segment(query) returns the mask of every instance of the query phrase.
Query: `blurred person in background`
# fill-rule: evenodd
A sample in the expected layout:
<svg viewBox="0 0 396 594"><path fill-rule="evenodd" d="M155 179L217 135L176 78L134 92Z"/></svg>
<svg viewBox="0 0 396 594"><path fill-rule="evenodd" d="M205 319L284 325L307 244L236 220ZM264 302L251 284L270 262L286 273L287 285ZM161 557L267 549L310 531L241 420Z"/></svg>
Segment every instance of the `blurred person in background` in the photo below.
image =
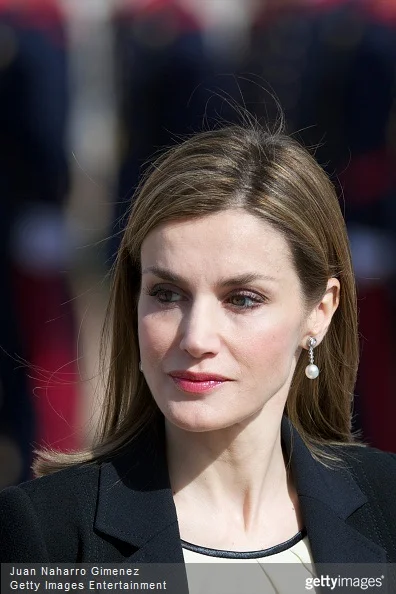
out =
<svg viewBox="0 0 396 594"><path fill-rule="evenodd" d="M0 112L1 268L2 276L0 342L3 351L1 357L1 432L18 447L22 462L17 473L10 473L8 466L13 464L13 458L2 456L0 473L4 482L10 484L28 478L33 446L49 444L60 449L78 446L78 441L73 433L77 402L74 322L64 273L68 263L68 242L63 210L69 187L69 175L66 150L66 131L68 108L67 52L63 16L55 0L0 1Z"/></svg>
<svg viewBox="0 0 396 594"><path fill-rule="evenodd" d="M29 479L32 459L32 444L34 437L35 419L31 394L28 384L26 369L16 363L14 357L17 353L22 356L21 338L19 330L12 283L12 270L9 250L11 225L15 219L15 203L11 188L9 156L12 151L17 135L14 122L9 119L10 108L15 110L14 103L16 98L10 91L13 81L13 71L12 66L19 41L16 34L14 20L3 1L0 6L0 191L0 272L2 281L0 295L0 483L2 487Z"/></svg>

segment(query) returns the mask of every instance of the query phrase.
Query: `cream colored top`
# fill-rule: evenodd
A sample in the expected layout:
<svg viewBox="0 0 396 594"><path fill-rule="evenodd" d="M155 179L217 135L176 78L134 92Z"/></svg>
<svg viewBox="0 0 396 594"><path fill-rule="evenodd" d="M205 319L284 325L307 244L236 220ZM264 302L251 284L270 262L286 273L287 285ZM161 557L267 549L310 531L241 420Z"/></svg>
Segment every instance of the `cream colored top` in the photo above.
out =
<svg viewBox="0 0 396 594"><path fill-rule="evenodd" d="M225 551L201 547L182 541L183 553L186 566L190 594L300 594L315 591L311 579L315 577L311 552L307 535L303 532L299 532L292 538L285 542L265 550L244 552Z"/></svg>

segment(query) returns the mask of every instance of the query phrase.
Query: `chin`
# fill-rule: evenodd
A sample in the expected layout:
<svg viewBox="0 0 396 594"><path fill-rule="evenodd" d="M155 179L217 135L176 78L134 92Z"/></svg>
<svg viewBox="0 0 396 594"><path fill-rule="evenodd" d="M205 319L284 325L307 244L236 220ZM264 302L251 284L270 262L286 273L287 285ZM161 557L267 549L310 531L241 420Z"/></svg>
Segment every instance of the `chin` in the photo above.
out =
<svg viewBox="0 0 396 594"><path fill-rule="evenodd" d="M207 431L216 431L229 427L235 423L235 419L219 419L219 414L215 414L215 411L209 409L200 402L194 402L182 403L178 402L176 403L168 403L166 407L161 407L162 412L167 422L185 431L190 431L193 433L203 433Z"/></svg>
<svg viewBox="0 0 396 594"><path fill-rule="evenodd" d="M247 417L236 417L235 415L231 418L227 415L225 410L223 415L218 411L214 410L200 402L196 402L182 403L178 402L168 404L165 408L161 408L165 418L169 423L185 431L197 433L209 432L223 430L239 424Z"/></svg>

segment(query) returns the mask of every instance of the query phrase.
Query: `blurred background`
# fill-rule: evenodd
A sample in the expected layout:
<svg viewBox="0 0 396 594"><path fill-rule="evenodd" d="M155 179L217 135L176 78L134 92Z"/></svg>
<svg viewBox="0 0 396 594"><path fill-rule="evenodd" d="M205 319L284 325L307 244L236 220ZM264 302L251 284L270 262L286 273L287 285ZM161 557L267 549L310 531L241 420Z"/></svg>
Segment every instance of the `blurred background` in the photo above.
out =
<svg viewBox="0 0 396 594"><path fill-rule="evenodd" d="M355 429L361 429L365 442L390 452L396 449L396 0L0 0L0 488L31 478L32 449L43 445L66 451L89 444L96 426L103 390L98 374L99 337L108 293L108 277L132 195L140 175L156 152L186 134L216 125L216 120L241 121L234 106L239 104L265 122L277 119L276 95L284 111L288 131L311 149L336 185L348 225L359 292L361 363L355 398Z"/></svg>

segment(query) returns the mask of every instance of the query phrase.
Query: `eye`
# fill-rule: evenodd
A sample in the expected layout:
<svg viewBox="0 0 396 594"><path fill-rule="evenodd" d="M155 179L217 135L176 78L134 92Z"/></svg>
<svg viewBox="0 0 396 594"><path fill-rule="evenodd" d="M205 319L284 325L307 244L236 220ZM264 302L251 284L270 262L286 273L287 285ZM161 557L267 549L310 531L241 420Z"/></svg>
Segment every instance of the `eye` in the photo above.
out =
<svg viewBox="0 0 396 594"><path fill-rule="evenodd" d="M182 299L181 295L171 290L160 287L156 287L149 291L148 290L148 295L157 299L161 303L172 303L180 301Z"/></svg>
<svg viewBox="0 0 396 594"><path fill-rule="evenodd" d="M229 302L235 307L239 309L252 309L258 306L263 303L264 303L265 299L255 294L251 293L238 293L229 297Z"/></svg>

